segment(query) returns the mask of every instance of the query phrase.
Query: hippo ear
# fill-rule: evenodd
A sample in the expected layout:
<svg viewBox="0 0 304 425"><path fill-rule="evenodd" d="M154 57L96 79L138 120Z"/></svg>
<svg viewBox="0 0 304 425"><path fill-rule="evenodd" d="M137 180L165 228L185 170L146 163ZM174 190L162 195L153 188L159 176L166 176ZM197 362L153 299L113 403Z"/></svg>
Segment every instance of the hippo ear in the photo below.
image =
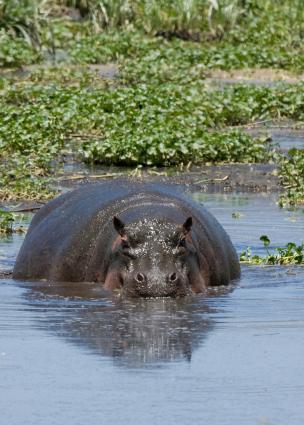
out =
<svg viewBox="0 0 304 425"><path fill-rule="evenodd" d="M113 219L114 228L115 228L119 235L123 237L125 234L125 225L118 217L114 216Z"/></svg>
<svg viewBox="0 0 304 425"><path fill-rule="evenodd" d="M191 216L187 218L183 225L183 233L186 234L190 232L191 230L191 229L193 222L192 218Z"/></svg>

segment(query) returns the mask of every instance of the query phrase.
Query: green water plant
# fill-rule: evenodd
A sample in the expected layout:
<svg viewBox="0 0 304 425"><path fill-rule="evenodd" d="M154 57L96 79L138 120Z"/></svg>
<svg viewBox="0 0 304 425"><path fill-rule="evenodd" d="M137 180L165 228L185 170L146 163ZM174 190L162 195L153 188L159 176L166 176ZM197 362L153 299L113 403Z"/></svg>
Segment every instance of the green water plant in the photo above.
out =
<svg viewBox="0 0 304 425"><path fill-rule="evenodd" d="M128 128L116 126L104 132L104 138L95 141L91 140L83 143L81 152L86 162L123 165L164 165L168 166L191 163L195 164L206 163L237 162L259 162L271 157L272 152L268 151L263 139L254 139L248 135L239 131L223 132L209 132L202 129L188 128L169 121L166 126L144 126L129 133L126 139L125 134Z"/></svg>
<svg viewBox="0 0 304 425"><path fill-rule="evenodd" d="M13 213L4 210L0 210L0 235L13 233L13 228L14 218Z"/></svg>
<svg viewBox="0 0 304 425"><path fill-rule="evenodd" d="M53 174L65 155L68 154L89 163L129 165L176 165L182 163L263 162L274 159L274 151L267 138L255 138L233 126L249 123L257 119L285 117L301 118L303 113L303 85L272 87L248 87L240 85L210 91L201 78L195 81L121 85L119 79L112 82L98 77L88 70L81 72L77 70L66 71L52 69L33 72L21 79L12 78L0 79L0 162L1 197L7 199L11 190L17 196L49 196L45 182Z"/></svg>
<svg viewBox="0 0 304 425"><path fill-rule="evenodd" d="M267 253L263 256L256 254L252 254L251 248L248 248L240 254L240 262L245 264L256 265L290 265L288 264L303 265L304 263L304 242L298 245L292 242L288 242L285 246L281 247L277 247L272 249L270 247L270 240L267 235L263 235L259 238L263 243L266 252Z"/></svg>
<svg viewBox="0 0 304 425"><path fill-rule="evenodd" d="M18 67L35 63L39 62L41 59L39 52L30 45L22 38L17 38L0 28L0 67Z"/></svg>
<svg viewBox="0 0 304 425"><path fill-rule="evenodd" d="M280 175L285 192L279 199L279 206L294 205L304 205L304 149L290 149L287 156L282 156L280 162Z"/></svg>
<svg viewBox="0 0 304 425"><path fill-rule="evenodd" d="M0 209L0 237L4 235L9 235L13 233L22 233L26 232L24 226L20 223L22 223L23 217L17 214L12 213L12 212Z"/></svg>

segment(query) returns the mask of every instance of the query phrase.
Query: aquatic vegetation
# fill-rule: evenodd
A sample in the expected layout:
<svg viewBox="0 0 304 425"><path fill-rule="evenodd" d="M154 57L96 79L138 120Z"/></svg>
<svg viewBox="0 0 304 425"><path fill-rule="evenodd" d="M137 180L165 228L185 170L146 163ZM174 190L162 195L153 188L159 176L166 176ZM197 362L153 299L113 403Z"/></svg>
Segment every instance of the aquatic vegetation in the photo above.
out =
<svg viewBox="0 0 304 425"><path fill-rule="evenodd" d="M42 19L39 9L39 5L42 4L42 1L34 0L2 0L0 3L0 28L11 34L24 39L29 43L33 44L38 43L39 37L40 24Z"/></svg>
<svg viewBox="0 0 304 425"><path fill-rule="evenodd" d="M210 69L217 68L271 67L289 69L300 72L304 70L303 29L302 21L304 9L297 0L277 5L270 1L253 0L249 2L218 0L164 1L159 8L159 2L140 0L132 2L121 0L109 1L91 0L23 0L19 2L3 0L0 5L0 66L18 67L42 61L65 61L64 67L46 67L33 70L24 68L25 76L0 78L0 197L7 199L13 197L36 198L53 196L53 190L49 188L49 180L54 174L67 154L89 163L132 165L170 165L195 163L280 161L268 139L255 139L235 127L261 120L285 118L304 121L304 83L271 87L258 87L238 85L223 88L208 84L205 78ZM300 160L290 156L281 166L282 180L293 203L299 202L302 184ZM100 64L115 62L119 72L113 79L106 78L99 69L86 64ZM291 168L299 169L297 178Z"/></svg>
<svg viewBox="0 0 304 425"><path fill-rule="evenodd" d="M75 75L75 79L69 87L69 80L42 85L37 77L30 81L9 84L7 80L3 81L2 90L0 80L1 102L7 110L0 112L5 119L2 125L7 126L25 125L33 130L38 126L32 120L39 120L38 128L48 132L61 127L63 131L69 125L92 129L100 129L105 121L120 120L132 122L136 114L139 124L146 116L146 121L156 118L160 121L179 118L185 120L189 124L212 128L226 126L231 126L249 123L256 120L286 118L304 120L303 110L304 98L303 84L278 86L273 88L238 85L211 90L205 85L204 80L193 81L183 85L179 83L156 84L118 85L119 81L112 83L105 83L97 82L97 87L90 86L91 81L90 77L77 80ZM10 120L9 116L22 114L24 118L20 121Z"/></svg>
<svg viewBox="0 0 304 425"><path fill-rule="evenodd" d="M280 206L291 205L297 205L304 204L304 149L290 149L287 156L282 156L280 163L280 176L284 187L286 191L280 198L279 202Z"/></svg>
<svg viewBox="0 0 304 425"><path fill-rule="evenodd" d="M185 78L190 71L192 78L201 77L209 70L214 68L221 69L266 68L287 69L301 72L304 68L303 49L303 43L293 45L286 41L280 41L278 46L274 45L269 41L262 42L257 40L244 40L225 39L218 41L203 41L199 43L175 38L171 40L161 39L157 37L152 37L140 31L124 31L118 32L109 31L98 34L80 37L77 41L68 42L68 59L74 63L105 63L113 61L120 63L120 70L125 80L129 82L141 81L150 82L152 77L155 81L167 81Z"/></svg>
<svg viewBox="0 0 304 425"><path fill-rule="evenodd" d="M7 190L15 190L19 197L22 192L17 184L19 178L27 180L25 197L37 190L47 196L44 184L38 185L39 180L53 174L64 155L69 153L84 161L94 163L129 165L175 165L181 163L242 162L264 162L274 158L273 147L267 138L255 139L233 126L263 119L275 119L283 117L303 119L304 90L302 84L273 87L258 87L239 85L210 90L202 78L183 84L179 82L122 85L119 77L112 81L99 77L88 69L83 73L76 69L49 68L37 70L21 79L9 78L0 80L1 105L0 120L0 159L3 165L0 174L5 189L1 189L2 197L7 197ZM8 160L13 154L16 162Z"/></svg>
<svg viewBox="0 0 304 425"><path fill-rule="evenodd" d="M39 53L30 45L23 39L17 38L6 32L0 28L0 67L18 67L23 65L27 65L38 62L41 58Z"/></svg>
<svg viewBox="0 0 304 425"><path fill-rule="evenodd" d="M9 201L13 199L15 200L19 199L26 200L26 199L33 200L49 199L55 196L57 192L54 188L51 187L51 182L48 175L44 170L42 175L41 172L41 167L39 168L35 163L29 164L29 160L19 155L14 155L14 159L1 164L0 171L0 199Z"/></svg>
<svg viewBox="0 0 304 425"><path fill-rule="evenodd" d="M270 67L299 70L303 70L303 8L298 0L280 2L278 5L269 0L263 2L259 0L247 2L222 0L163 1L161 7L157 1L138 0L131 3L126 0L105 1L95 0L68 1L60 0L22 0L21 2L2 0L0 10L0 28L7 38L6 43L0 43L0 57L4 58L7 50L13 51L14 40L25 41L32 49L27 48L29 55L14 55L15 60L1 62L6 66L18 66L40 60L48 51L54 61L60 59L56 52L64 52L64 60L80 63L103 63L115 60L122 62L130 60L128 71L133 70L133 77L142 75L142 67L153 64L154 68L170 67L173 58L174 68L185 69L185 61L188 66L199 65L208 68L215 67L225 69L252 67ZM78 18L71 19L71 7L78 10Z"/></svg>
<svg viewBox="0 0 304 425"><path fill-rule="evenodd" d="M14 219L13 214L7 211L1 210L0 211L0 235L3 234L8 234L13 233L13 225Z"/></svg>
<svg viewBox="0 0 304 425"><path fill-rule="evenodd" d="M263 140L255 139L239 131L223 132L208 132L203 129L190 128L176 123L168 123L162 127L155 128L152 121L150 126L142 126L131 133L126 140L125 135L127 128L116 126L103 134L105 139L84 142L82 146L82 154L87 162L124 165L134 165L138 164L149 165L172 165L192 163L197 164L201 163L238 162L262 162L271 157Z"/></svg>
<svg viewBox="0 0 304 425"><path fill-rule="evenodd" d="M24 233L25 231L24 227L21 224L22 220L22 216L15 214L9 211L3 210L0 209L0 238L2 235L6 235L14 233Z"/></svg>
<svg viewBox="0 0 304 425"><path fill-rule="evenodd" d="M224 92L222 90L211 93L205 90L202 84L185 87L174 85L159 87L140 85L133 87L92 88L85 85L86 80L82 80L78 87L73 85L64 87L50 85L42 86L35 80L9 84L7 80L3 82L0 119L0 132L1 154L6 167L5 158L14 153L27 158L43 174L47 174L54 165L53 161L72 144L87 161L107 163L134 164L138 163L155 165L174 164L181 162L220 162L224 161L255 162L268 159L268 145L262 140L254 140L249 136L239 131L221 132L210 131L214 126L240 124L250 119L252 112L256 118L254 109L246 108L242 104L237 90Z"/></svg>
<svg viewBox="0 0 304 425"><path fill-rule="evenodd" d="M267 235L262 235L259 239L263 242L266 253L265 257L255 254L253 256L251 248L248 248L240 254L240 262L242 263L256 265L273 265L277 264L281 265L298 264L304 264L304 241L302 244L298 245L292 242L288 242L284 247L280 248L276 248L270 249L270 240Z"/></svg>
<svg viewBox="0 0 304 425"><path fill-rule="evenodd" d="M303 54L303 9L298 1L281 2L279 6L270 1L239 2L222 0L218 1L196 1L186 2L182 0L176 2L164 1L160 7L159 2L146 2L142 0L131 4L120 0L116 2L102 2L104 13L115 3L117 7L112 7L112 11L107 12L107 32L98 31L95 35L85 33L68 43L68 50L72 61L79 63L102 63L115 60L122 64L122 71L128 79L149 81L150 75L157 79L159 74L168 72L171 77L186 70L199 65L200 70L194 70L201 73L203 69L219 68L223 69L244 68L263 68L270 67L300 71L304 69ZM91 6L94 11L98 1L88 2L87 11ZM111 13L118 14L122 13L121 18L110 19ZM124 27L120 32L114 30L117 26ZM132 12L125 18L126 8ZM161 40L150 35L163 36Z"/></svg>

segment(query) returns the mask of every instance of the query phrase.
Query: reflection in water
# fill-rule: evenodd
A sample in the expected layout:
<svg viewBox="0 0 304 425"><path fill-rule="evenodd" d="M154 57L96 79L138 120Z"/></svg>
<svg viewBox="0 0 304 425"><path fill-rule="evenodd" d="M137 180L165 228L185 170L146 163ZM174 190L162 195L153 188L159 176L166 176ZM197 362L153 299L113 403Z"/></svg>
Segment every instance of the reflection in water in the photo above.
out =
<svg viewBox="0 0 304 425"><path fill-rule="evenodd" d="M210 315L213 311L201 296L176 299L110 299L105 297L100 287L95 284L57 284L35 283L26 296L32 307L43 310L43 316L39 318L38 327L52 332L97 354L108 357L113 358L115 364L133 367L139 367L184 359L190 362L193 351L199 347L213 326Z"/></svg>

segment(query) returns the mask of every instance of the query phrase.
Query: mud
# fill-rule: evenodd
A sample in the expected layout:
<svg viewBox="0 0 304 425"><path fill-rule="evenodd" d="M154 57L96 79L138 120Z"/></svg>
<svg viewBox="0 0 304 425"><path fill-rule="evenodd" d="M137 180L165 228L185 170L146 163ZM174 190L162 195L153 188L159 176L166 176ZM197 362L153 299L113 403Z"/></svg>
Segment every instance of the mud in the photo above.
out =
<svg viewBox="0 0 304 425"><path fill-rule="evenodd" d="M264 68L260 69L249 68L247 69L231 70L227 71L218 69L209 70L205 75L206 84L214 85L237 84L243 83L261 86L273 86L282 83L293 84L297 84L304 81L304 75L285 70ZM118 65L114 63L100 64L74 65L65 63L64 66L73 69L81 71L89 71L96 72L96 75L102 78L115 78L119 76L119 69ZM50 64L45 65L29 65L14 69L10 68L2 68L0 74L3 77L25 77L39 69L44 68L48 68ZM56 52L58 63L55 63L55 66L61 66L60 62L67 61L68 57L66 52L60 50ZM50 57L50 61L54 67L53 59L55 58Z"/></svg>
<svg viewBox="0 0 304 425"><path fill-rule="evenodd" d="M170 169L162 168L155 169L141 168L126 172L125 168L113 167L97 167L91 168L86 172L71 173L70 175L65 174L59 177L57 187L65 189L68 188L73 188L88 182L96 182L101 180L114 179L126 175L132 178L144 181L162 182L166 183L182 185L190 190L199 190L205 192L271 192L280 190L279 181L275 166L271 164L228 164L230 165L194 166L187 170Z"/></svg>
<svg viewBox="0 0 304 425"><path fill-rule="evenodd" d="M45 65L26 65L19 68L2 68L0 71L0 77L5 78L20 78L20 79L28 77L34 72L41 70L45 70L52 69L55 65L59 70L61 66L62 67L67 68L72 71L73 70L81 72L93 72L98 78L105 79L113 79L119 76L119 70L117 65L112 63L104 64L73 65L64 63L64 65L60 65L60 62L64 62L67 61L68 57L66 52L59 50L56 53L56 58L54 64L54 59L51 54L47 59L50 61Z"/></svg>

